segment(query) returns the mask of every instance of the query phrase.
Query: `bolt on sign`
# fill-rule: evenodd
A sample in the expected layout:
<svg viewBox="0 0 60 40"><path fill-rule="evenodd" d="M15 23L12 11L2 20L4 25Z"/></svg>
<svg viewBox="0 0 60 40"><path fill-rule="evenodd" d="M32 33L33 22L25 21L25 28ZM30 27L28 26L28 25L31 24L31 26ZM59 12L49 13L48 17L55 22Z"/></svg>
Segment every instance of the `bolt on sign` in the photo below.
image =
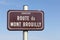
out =
<svg viewBox="0 0 60 40"><path fill-rule="evenodd" d="M17 31L22 30L20 31L26 30L30 31L43 30L44 28L44 12L43 11L33 10L9 10L7 13L7 26L8 30L13 31Z"/></svg>

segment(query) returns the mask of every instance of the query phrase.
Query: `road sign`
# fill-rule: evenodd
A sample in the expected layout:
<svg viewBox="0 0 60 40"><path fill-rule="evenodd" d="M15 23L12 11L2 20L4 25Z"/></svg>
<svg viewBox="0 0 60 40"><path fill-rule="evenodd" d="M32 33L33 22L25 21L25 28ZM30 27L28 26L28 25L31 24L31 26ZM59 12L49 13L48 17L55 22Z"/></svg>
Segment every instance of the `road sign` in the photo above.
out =
<svg viewBox="0 0 60 40"><path fill-rule="evenodd" d="M44 12L43 11L33 10L9 10L7 13L7 28L12 31L16 31L25 30L31 31L42 30L44 29Z"/></svg>

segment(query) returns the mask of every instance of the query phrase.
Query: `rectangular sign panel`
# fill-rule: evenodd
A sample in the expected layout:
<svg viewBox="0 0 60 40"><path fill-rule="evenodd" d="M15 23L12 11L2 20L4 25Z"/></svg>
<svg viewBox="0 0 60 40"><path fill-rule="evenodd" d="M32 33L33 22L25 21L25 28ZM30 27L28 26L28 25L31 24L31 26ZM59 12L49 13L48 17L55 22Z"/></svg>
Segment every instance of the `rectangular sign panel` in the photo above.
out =
<svg viewBox="0 0 60 40"><path fill-rule="evenodd" d="M30 31L43 30L44 28L44 12L43 11L33 10L9 10L7 14L7 28L12 31L27 30Z"/></svg>

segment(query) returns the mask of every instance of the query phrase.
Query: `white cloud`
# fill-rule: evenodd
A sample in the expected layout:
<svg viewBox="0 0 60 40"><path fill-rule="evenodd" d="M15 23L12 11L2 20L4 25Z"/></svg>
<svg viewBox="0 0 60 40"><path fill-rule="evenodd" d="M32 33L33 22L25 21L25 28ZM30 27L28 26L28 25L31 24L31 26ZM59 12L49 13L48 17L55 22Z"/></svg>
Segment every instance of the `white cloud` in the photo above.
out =
<svg viewBox="0 0 60 40"><path fill-rule="evenodd" d="M22 40L22 38L16 35L3 35L5 36L1 35L0 38L0 40Z"/></svg>
<svg viewBox="0 0 60 40"><path fill-rule="evenodd" d="M29 40L46 40L46 38L37 36L31 36L30 35Z"/></svg>

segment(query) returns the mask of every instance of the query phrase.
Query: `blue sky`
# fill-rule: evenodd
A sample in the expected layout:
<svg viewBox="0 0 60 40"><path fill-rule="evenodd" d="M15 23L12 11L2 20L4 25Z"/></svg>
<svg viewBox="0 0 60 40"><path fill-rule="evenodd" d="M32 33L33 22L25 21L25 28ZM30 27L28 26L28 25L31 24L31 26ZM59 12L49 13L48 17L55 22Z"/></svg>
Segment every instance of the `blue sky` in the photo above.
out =
<svg viewBox="0 0 60 40"><path fill-rule="evenodd" d="M45 26L43 27L45 27L43 31L29 31L28 34L28 40L60 40L60 0L0 0L0 40L23 40L23 32L21 31L8 31L7 28L7 11L10 10L23 10L23 5L28 5L29 6L29 10L43 10L45 15L44 14L45 19L44 17L45 24L44 22Z"/></svg>

